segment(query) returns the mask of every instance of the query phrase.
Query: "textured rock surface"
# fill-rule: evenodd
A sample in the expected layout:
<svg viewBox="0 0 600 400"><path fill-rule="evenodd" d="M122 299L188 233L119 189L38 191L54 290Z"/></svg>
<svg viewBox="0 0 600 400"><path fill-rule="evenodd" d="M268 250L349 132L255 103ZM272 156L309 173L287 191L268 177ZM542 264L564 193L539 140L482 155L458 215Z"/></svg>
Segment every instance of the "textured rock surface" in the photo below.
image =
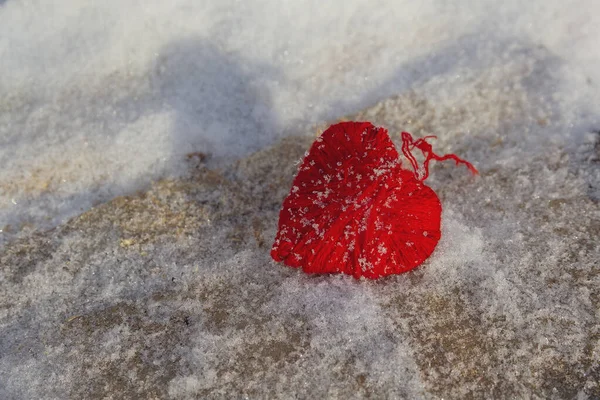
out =
<svg viewBox="0 0 600 400"><path fill-rule="evenodd" d="M563 130L560 106L540 100L539 88L553 85L543 50L517 49L509 61L469 72L453 83L432 80L350 117L384 125L392 132L410 131L418 136L438 132L437 150L456 153L477 164L482 176L475 180L464 170L436 164L430 182L444 204L442 240L431 258L414 272L373 282L337 276L309 276L272 262L268 254L275 233L279 207L289 188L298 161L317 133L289 137L222 170L209 170L198 157L191 157L189 177L157 181L147 191L115 199L85 212L61 226L12 241L0 250L0 399L51 398L98 399L111 398L311 398L600 398L600 248L598 134L590 132L577 144L554 141L552 134ZM549 131L546 142L533 141L543 129Z"/></svg>

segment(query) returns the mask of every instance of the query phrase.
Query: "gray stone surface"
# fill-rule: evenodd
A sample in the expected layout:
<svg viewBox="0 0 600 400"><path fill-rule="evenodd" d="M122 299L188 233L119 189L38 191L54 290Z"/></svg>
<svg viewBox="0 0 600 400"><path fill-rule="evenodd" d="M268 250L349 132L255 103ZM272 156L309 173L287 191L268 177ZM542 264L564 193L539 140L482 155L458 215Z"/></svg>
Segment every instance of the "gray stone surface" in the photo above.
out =
<svg viewBox="0 0 600 400"><path fill-rule="evenodd" d="M599 134L585 131L579 141L567 143L555 139L566 123L559 104L541 100L540 88L553 85L544 51L520 51L502 65L487 66L452 83L431 80L348 118L386 125L397 142L400 130L440 135L435 145L439 152L454 152L476 164L482 175L477 179L450 164L435 164L430 182L443 203L443 239L430 259L413 272L376 281L361 281L339 276L310 276L270 261L269 250L276 231L279 207L290 186L297 164L319 131L291 137L220 170L209 170L200 156L191 157L188 176L161 180L139 193L113 199L49 231L33 232L0 248L0 399L325 398L511 398L600 399L600 224L598 198Z"/></svg>

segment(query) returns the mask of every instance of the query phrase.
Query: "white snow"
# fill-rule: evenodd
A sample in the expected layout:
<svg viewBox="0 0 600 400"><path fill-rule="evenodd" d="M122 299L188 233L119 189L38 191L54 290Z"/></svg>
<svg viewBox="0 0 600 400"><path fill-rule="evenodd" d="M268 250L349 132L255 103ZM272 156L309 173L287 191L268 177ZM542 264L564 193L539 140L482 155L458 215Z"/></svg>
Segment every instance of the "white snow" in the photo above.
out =
<svg viewBox="0 0 600 400"><path fill-rule="evenodd" d="M438 80L443 86L464 78L472 69L510 53L505 49L522 42L546 48L564 72L557 81L555 100L571 104L572 119L566 126L589 125L589 111L597 107L600 77L597 16L600 4L592 0L574 3L555 1L346 1L341 2L260 0L246 1L122 1L88 2L65 0L52 2L7 0L0 5L0 225L0 243L15 232L51 226L100 202L135 190L159 176L179 174L187 152L210 152L214 164L245 155L285 135L306 131L316 122L337 118L420 83ZM552 133L559 138L582 134L580 129ZM443 101L444 90L430 93Z"/></svg>
<svg viewBox="0 0 600 400"><path fill-rule="evenodd" d="M510 334L530 346L542 346L562 331L550 323L537 333L541 319L560 318L573 326L573 335L556 346L567 361L578 358L571 350L583 348L585 327L577 325L594 317L589 292L569 293L559 287L570 278L559 266L575 239L555 236L563 221L547 222L540 231L528 231L528 224L555 199L558 215L572 197L585 197L586 176L574 175L569 163L556 148L588 149L597 144L590 130L600 130L600 1L366 0L182 0L164 1L0 0L0 248L13 238L54 226L114 196L133 193L159 178L184 174L186 153L209 153L208 163L215 168L263 148L284 136L314 132L314 125L353 113L391 96L418 88L434 110L457 110L449 132L439 132L433 149L468 135L470 146L456 152L493 178L510 169L507 186L469 185L475 197L504 212L503 219L464 219L463 205L445 199L441 242L414 286L408 273L391 279L388 285L335 276L322 279L278 271L283 276L258 314L275 316L267 322L275 340L288 315L300 315L311 332L311 358L296 365L320 365L316 371L296 371L291 363L282 370L297 388L307 376L324 376L352 353L382 385L397 385L398 397L419 398L423 390L411 344L402 335L412 333L402 310L392 307L403 296L415 295L424 306L435 310L437 297L451 296L459 306L466 292L484 322L501 316L509 321L505 330L489 331L490 340L505 340ZM224 238L215 237L214 244L228 254L226 261L203 264L201 273L171 261L171 252L155 262L167 272L104 269L103 259L84 263L75 279L64 271L34 270L11 295L15 304L40 301L34 320L65 314L84 290L91 302L145 292L171 275L202 282L233 277L242 295L230 294L238 312L255 312L247 302L255 294L245 279L282 266L269 265L268 255L249 252L231 255ZM248 332L230 329L218 336L201 325L185 357L197 369L169 381L169 392L175 397L193 396L216 384L216 364L226 364L250 345ZM2 364L14 380L6 383L7 393L45 393L47 383L38 378L46 365L32 357L15 366ZM519 112L522 104L539 104L539 125L506 126L520 118L504 118ZM469 132L475 121L484 121L500 143L491 158L489 142ZM467 169L453 167L433 173L428 182L436 191L443 188L447 174L466 179ZM119 332L106 332L108 351L120 352ZM581 249L584 268L589 268L595 249ZM199 309L202 305L186 299L180 306ZM517 75L534 77L524 82L504 78ZM590 206L580 218L597 218ZM598 168L579 171L597 178ZM10 307L0 316L13 318ZM537 75L521 72L543 68ZM508 99L496 108L492 101ZM508 185L515 197L505 196ZM555 282L550 288L544 273ZM10 341L23 332L14 330Z"/></svg>

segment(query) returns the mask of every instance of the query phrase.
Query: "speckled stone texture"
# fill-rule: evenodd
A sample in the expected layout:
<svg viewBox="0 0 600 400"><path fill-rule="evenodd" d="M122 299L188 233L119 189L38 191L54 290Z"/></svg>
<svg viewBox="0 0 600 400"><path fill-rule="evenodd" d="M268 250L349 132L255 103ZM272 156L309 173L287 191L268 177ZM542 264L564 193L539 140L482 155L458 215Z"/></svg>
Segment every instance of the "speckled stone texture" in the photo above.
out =
<svg viewBox="0 0 600 400"><path fill-rule="evenodd" d="M269 252L276 230L280 204L289 189L297 164L322 127L302 135L289 137L223 169L209 169L201 156L190 157L189 175L155 182L148 190L104 203L58 227L9 242L0 251L0 399L328 398L343 399L365 398L484 399L495 398L600 399L600 302L599 133L587 132L579 143L528 141L530 132L561 131L561 108L534 95L540 85L552 85L544 55L537 51L519 52L503 66L487 66L442 91L446 84L433 80L347 118L384 125L398 142L401 129L419 136L437 133L436 150L455 153L474 163L482 175L478 178L450 165L434 164L430 181L444 206L442 240L430 259L413 272L372 282L337 276L310 276L271 261ZM424 94L437 92L442 97L456 97L451 109Z"/></svg>

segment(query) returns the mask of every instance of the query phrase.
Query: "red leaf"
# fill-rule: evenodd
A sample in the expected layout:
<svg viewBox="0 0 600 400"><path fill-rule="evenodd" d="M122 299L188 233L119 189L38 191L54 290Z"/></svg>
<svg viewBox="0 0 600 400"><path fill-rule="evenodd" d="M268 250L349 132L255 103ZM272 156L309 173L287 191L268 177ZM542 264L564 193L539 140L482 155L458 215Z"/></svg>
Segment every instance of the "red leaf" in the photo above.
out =
<svg viewBox="0 0 600 400"><path fill-rule="evenodd" d="M411 135L403 132L403 150L415 168L415 172L403 169L397 152L385 129L373 126L370 122L343 122L331 126L316 140L304 159L280 213L279 228L271 253L272 258L293 267L302 267L306 273L341 273L374 279L391 274L406 272L421 264L432 253L440 238L441 204L435 192L423 183L417 172L417 164L410 151L415 146L426 154L424 168L427 175L429 159L452 158L456 161L465 163L476 172L473 166L455 156L438 157L424 138L413 142Z"/></svg>

